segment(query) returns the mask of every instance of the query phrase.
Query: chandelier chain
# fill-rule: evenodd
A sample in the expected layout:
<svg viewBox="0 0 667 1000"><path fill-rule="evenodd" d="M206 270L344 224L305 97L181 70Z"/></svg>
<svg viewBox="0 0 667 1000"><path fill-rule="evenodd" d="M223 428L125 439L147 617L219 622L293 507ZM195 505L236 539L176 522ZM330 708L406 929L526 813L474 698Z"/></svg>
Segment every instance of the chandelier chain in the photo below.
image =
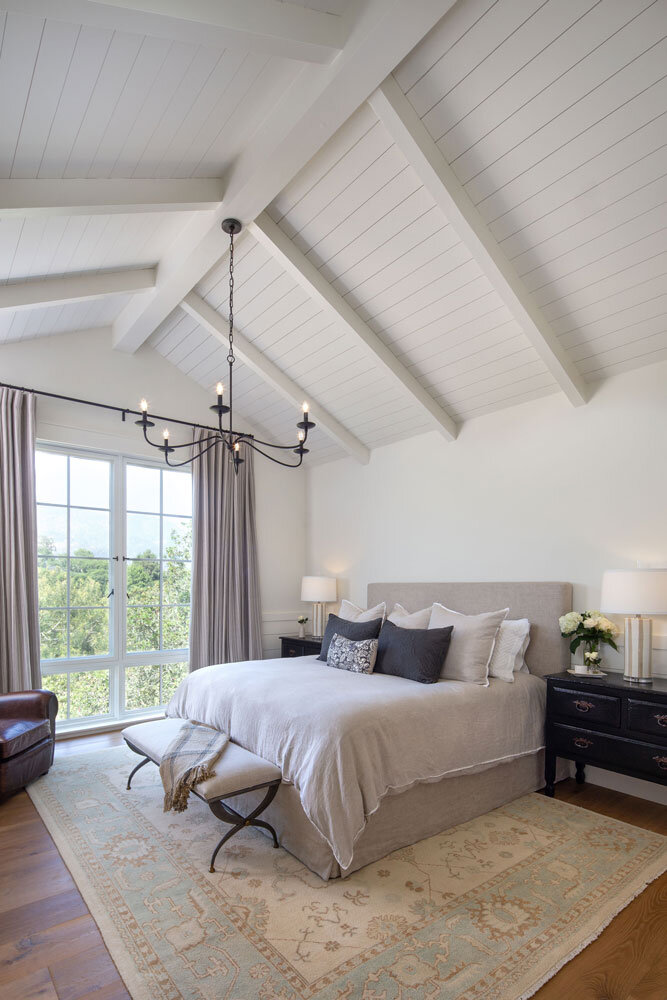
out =
<svg viewBox="0 0 667 1000"><path fill-rule="evenodd" d="M232 230L230 234L229 267L229 349L227 357L228 364L231 366L235 363L235 358L233 350L233 335L234 317L233 306L234 284L234 234Z"/></svg>

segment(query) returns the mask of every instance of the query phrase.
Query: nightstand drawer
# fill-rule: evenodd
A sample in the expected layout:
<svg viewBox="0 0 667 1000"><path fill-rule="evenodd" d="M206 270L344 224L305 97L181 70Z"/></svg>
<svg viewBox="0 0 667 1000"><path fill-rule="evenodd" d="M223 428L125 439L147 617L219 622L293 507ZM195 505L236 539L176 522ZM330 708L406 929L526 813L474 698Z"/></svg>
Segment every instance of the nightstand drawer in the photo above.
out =
<svg viewBox="0 0 667 1000"><path fill-rule="evenodd" d="M579 760L611 765L631 771L642 772L656 780L661 780L667 784L667 749L660 747L564 725L554 724L552 728L553 738L553 746L557 754Z"/></svg>
<svg viewBox="0 0 667 1000"><path fill-rule="evenodd" d="M580 719L619 728L621 720L621 699L614 696L581 692L573 688L553 686L549 690L550 700L550 710L557 715Z"/></svg>
<svg viewBox="0 0 667 1000"><path fill-rule="evenodd" d="M628 698L628 729L650 735L660 736L667 739L667 706L656 702L644 701Z"/></svg>
<svg viewBox="0 0 667 1000"><path fill-rule="evenodd" d="M303 644L296 641L289 642L283 639L281 657L299 657L305 655Z"/></svg>
<svg viewBox="0 0 667 1000"><path fill-rule="evenodd" d="M281 657L286 658L319 655L322 641L321 638L311 637L299 638L301 637L281 636Z"/></svg>

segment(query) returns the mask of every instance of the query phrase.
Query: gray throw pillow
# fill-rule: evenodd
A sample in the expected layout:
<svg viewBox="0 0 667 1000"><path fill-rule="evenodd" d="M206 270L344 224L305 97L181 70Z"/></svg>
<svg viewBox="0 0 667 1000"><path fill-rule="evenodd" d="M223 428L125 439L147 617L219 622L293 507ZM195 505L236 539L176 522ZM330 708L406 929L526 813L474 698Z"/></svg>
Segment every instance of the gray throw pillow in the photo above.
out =
<svg viewBox="0 0 667 1000"><path fill-rule="evenodd" d="M475 615L467 615L454 611L434 602L429 629L439 629L452 625L454 630L449 651L442 674L443 679L458 680L488 686L488 670L497 634L501 624L508 615L509 608Z"/></svg>
<svg viewBox="0 0 667 1000"><path fill-rule="evenodd" d="M434 683L438 681L449 646L453 627L438 629L406 629L395 625L387 620L381 630L378 642L378 652L375 669L376 673L390 674L423 683Z"/></svg>
<svg viewBox="0 0 667 1000"><path fill-rule="evenodd" d="M327 655L327 665L352 672L371 674L375 664L378 645L378 639L352 640L336 633L332 638Z"/></svg>
<svg viewBox="0 0 667 1000"><path fill-rule="evenodd" d="M377 638L382 624L382 617L366 622L354 622L343 619L330 613L323 639L319 660L326 661L330 642L336 633L350 639L359 640Z"/></svg>

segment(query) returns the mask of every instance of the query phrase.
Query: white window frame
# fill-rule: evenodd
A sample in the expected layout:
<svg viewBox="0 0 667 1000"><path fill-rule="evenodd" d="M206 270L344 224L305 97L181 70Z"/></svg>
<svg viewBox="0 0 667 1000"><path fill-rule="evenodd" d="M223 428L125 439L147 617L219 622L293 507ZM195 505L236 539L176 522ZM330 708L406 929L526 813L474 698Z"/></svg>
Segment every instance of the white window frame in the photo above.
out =
<svg viewBox="0 0 667 1000"><path fill-rule="evenodd" d="M137 465L160 470L165 467L163 462L118 453L95 450L77 445L54 444L37 440L36 450L84 458L108 461L111 467L110 488L110 533L109 546L113 594L109 599L109 629L110 653L98 656L42 659L40 664L44 684L50 674L69 674L102 669L109 670L109 713L77 719L63 719L57 723L59 732L81 729L104 723L111 724L158 713L164 708L164 703L158 706L129 710L125 709L125 668L145 665L158 666L189 661L189 648L127 653L125 628L127 599L126 475L127 465ZM160 521L160 543L163 529L161 516ZM162 641L162 621L160 621L160 641ZM160 671L160 694L163 675ZM159 559L162 564L162 554L160 550Z"/></svg>

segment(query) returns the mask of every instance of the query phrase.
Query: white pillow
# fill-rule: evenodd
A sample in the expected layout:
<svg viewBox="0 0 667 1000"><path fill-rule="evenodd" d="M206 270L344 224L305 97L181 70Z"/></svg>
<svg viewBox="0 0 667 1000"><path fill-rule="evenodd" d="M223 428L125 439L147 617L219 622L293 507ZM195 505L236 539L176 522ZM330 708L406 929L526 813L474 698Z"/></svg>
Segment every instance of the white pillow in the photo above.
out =
<svg viewBox="0 0 667 1000"><path fill-rule="evenodd" d="M385 601L372 608L364 609L343 598L338 613L338 617L350 621L357 621L362 622L371 621L380 617L384 620L386 612L386 606Z"/></svg>
<svg viewBox="0 0 667 1000"><path fill-rule="evenodd" d="M528 619L520 619L518 620L505 620L501 622L489 666L489 676L499 678L507 682L514 682L513 673L521 671L524 665L524 655L530 640L530 623Z"/></svg>
<svg viewBox="0 0 667 1000"><path fill-rule="evenodd" d="M451 610L438 603L434 603L428 628L441 628L453 625L453 632L441 675L444 679L459 680L488 686L488 670L497 634L501 623L507 616L509 608L477 615L465 615Z"/></svg>
<svg viewBox="0 0 667 1000"><path fill-rule="evenodd" d="M397 603L386 619L401 628L408 629L428 629L432 610L432 606L412 613L408 612L403 606Z"/></svg>

